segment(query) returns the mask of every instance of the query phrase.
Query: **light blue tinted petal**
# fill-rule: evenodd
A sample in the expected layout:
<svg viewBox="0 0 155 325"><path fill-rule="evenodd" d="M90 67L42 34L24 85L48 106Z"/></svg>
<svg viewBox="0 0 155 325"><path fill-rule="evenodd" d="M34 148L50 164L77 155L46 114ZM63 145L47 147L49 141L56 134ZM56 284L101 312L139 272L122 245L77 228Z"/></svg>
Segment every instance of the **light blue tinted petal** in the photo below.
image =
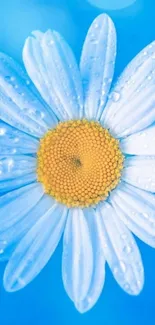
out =
<svg viewBox="0 0 155 325"><path fill-rule="evenodd" d="M155 41L144 49L131 61L118 80L115 87L110 95L109 101L102 115L101 121L103 122L106 127L110 128L111 132L116 136L121 137L132 134L141 130L152 124L155 118L155 111L154 107L155 99L154 95L155 91L154 83L155 81Z"/></svg>
<svg viewBox="0 0 155 325"><path fill-rule="evenodd" d="M1 241L0 239L0 262L5 262L9 260L18 243L19 242L15 242L10 245L11 246L6 246L6 242L5 241Z"/></svg>
<svg viewBox="0 0 155 325"><path fill-rule="evenodd" d="M20 215L18 219L17 219L15 214L13 218L12 219L11 225L9 220L6 215L6 223L1 224L0 231L0 260L5 260L9 258L19 242L22 238L41 217L53 206L54 202L54 201L51 196L44 194L40 199L39 201L35 201L34 204L35 204L25 215L25 213Z"/></svg>
<svg viewBox="0 0 155 325"><path fill-rule="evenodd" d="M90 284L89 289L86 296L83 300L77 302L76 304L76 308L82 313L86 312L87 311L93 307L97 301L102 291L104 283L105 277L105 261L103 249L102 245L103 243L102 239L103 235L102 228L102 219L100 216L96 215L94 210L90 208L89 209L85 209L84 212L88 225L90 233L92 243L93 255L93 269L92 276Z"/></svg>
<svg viewBox="0 0 155 325"><path fill-rule="evenodd" d="M120 147L123 153L134 155L154 155L155 157L155 125L152 125L144 130L131 135L125 138L120 141Z"/></svg>
<svg viewBox="0 0 155 325"><path fill-rule="evenodd" d="M62 234L64 227L66 219L67 213L67 208L56 203L37 221L37 222L25 236L21 241L14 252L10 260L7 265L4 275L4 286L7 291L17 291L25 286L36 277L47 263L50 258L54 252L58 244Z"/></svg>
<svg viewBox="0 0 155 325"><path fill-rule="evenodd" d="M2 121L0 121L0 155L8 155L19 154L36 153L39 143L34 137L30 136L7 124Z"/></svg>
<svg viewBox="0 0 155 325"><path fill-rule="evenodd" d="M29 172L28 174L24 174L22 175L11 179L0 181L0 195L1 195L7 192L21 187L31 183L35 181L37 177L36 172Z"/></svg>
<svg viewBox="0 0 155 325"><path fill-rule="evenodd" d="M142 189L147 190L145 191L155 192L155 157L153 156L134 156L136 157L131 157L126 159L124 165L124 169L122 175L122 179L126 181L128 183Z"/></svg>
<svg viewBox="0 0 155 325"><path fill-rule="evenodd" d="M0 108L1 106L0 115L0 119L17 128L25 132L35 136L40 137L46 132L48 128L54 126L57 121L54 115L50 115L47 108L45 106L39 99L37 96L36 91L33 94L33 88L29 79L27 75L15 61L6 55L0 52Z"/></svg>
<svg viewBox="0 0 155 325"><path fill-rule="evenodd" d="M144 191L122 182L122 183L116 190L112 192L111 198L111 202L117 212L117 213L122 220L133 233L150 246L155 247L155 195Z"/></svg>
<svg viewBox="0 0 155 325"><path fill-rule="evenodd" d="M23 185L25 185L32 182L37 179L36 178L36 158L24 155L16 155L12 156L8 156L8 157L4 156L0 156L0 193L14 189Z"/></svg>
<svg viewBox="0 0 155 325"><path fill-rule="evenodd" d="M114 25L111 19L106 14L102 14L95 19L92 24L89 30L83 47L80 66L82 75L85 94L85 114L87 118L94 119L99 119L104 108L106 103L108 94L111 84L113 78L115 61L116 51L116 34Z"/></svg>
<svg viewBox="0 0 155 325"><path fill-rule="evenodd" d="M102 236L105 257L109 265L116 280L123 290L133 295L137 295L141 290L143 286L144 280L144 276L143 267L140 254L138 248L132 235L120 219L115 210L110 204L105 202L106 203L101 204L97 210L97 214L101 215L103 221L102 225L103 237Z"/></svg>
<svg viewBox="0 0 155 325"><path fill-rule="evenodd" d="M34 35L26 40L23 52L23 58L28 74L44 99L49 105L60 120L64 120L72 118L78 118L82 116L83 108L83 103L82 86L78 69L74 56L70 48L62 37L57 32L48 30L45 34L37 31L32 33Z"/></svg>
<svg viewBox="0 0 155 325"><path fill-rule="evenodd" d="M93 265L93 255L90 235L88 225L84 213L82 209L70 209L64 235L63 249L62 270L63 283L69 297L73 300L75 305L84 299L87 295L92 277Z"/></svg>
<svg viewBox="0 0 155 325"><path fill-rule="evenodd" d="M36 170L37 165L36 162L36 158L31 157L31 156L22 155L16 156L7 156L9 157L4 156L0 156L0 181L11 179L27 174Z"/></svg>
<svg viewBox="0 0 155 325"><path fill-rule="evenodd" d="M39 183L35 183L28 185L21 188L8 193L0 197L0 229L4 229L4 230L8 228L8 226L11 226L23 216L27 214L36 204L40 199L44 193L43 186Z"/></svg>

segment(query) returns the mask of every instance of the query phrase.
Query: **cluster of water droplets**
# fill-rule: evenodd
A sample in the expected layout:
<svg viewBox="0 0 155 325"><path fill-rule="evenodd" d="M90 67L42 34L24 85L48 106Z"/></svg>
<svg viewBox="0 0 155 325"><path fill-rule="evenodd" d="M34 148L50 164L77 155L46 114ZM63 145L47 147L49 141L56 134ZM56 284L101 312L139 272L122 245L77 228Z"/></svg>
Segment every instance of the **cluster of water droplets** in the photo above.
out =
<svg viewBox="0 0 155 325"><path fill-rule="evenodd" d="M106 108L103 113L102 119L106 127L109 127L112 133L119 136L126 136L134 132L134 127L141 117L137 112L137 119L135 118L134 124L129 123L129 127L123 125L123 120L118 120L118 115L122 110L122 112L126 110L126 118L129 113L132 114L131 110L134 105L134 101L137 100L137 96L141 96L148 88L153 86L155 79L155 41L149 45L142 51L131 61L122 74L118 80L115 86L109 96L109 100ZM150 101L150 111L154 109L153 106L153 97L152 100L152 105ZM140 127L137 126L137 131L139 131ZM150 123L152 123L151 117L150 115ZM128 103L130 99L130 108ZM146 101L146 110L148 105ZM117 120L117 124L115 123L115 119ZM147 125L147 121L143 128ZM153 93L153 87L152 89L152 95ZM151 94L151 88L150 91Z"/></svg>
<svg viewBox="0 0 155 325"><path fill-rule="evenodd" d="M0 68L1 74L0 83L1 95L0 99L1 105L1 109L0 118L10 124L20 129L33 135L39 135L44 134L47 129L47 127L51 122L51 117L39 99L38 100L39 96L36 90L30 81L26 73L21 68L18 64L9 57L5 55L1 54L0 59Z"/></svg>
<svg viewBox="0 0 155 325"><path fill-rule="evenodd" d="M107 96L110 88L113 76L116 52L115 31L111 21L106 15L104 19L99 18L91 26L85 41L82 53L81 64L81 70L86 101L85 106L85 113L87 117L99 119L101 115L107 100Z"/></svg>

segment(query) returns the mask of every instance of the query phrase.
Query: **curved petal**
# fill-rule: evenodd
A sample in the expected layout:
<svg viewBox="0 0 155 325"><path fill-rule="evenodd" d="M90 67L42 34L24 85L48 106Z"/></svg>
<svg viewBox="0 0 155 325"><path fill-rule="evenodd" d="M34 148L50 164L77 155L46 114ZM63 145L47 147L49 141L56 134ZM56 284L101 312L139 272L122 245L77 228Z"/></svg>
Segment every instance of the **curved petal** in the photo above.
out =
<svg viewBox="0 0 155 325"><path fill-rule="evenodd" d="M103 238L102 236L105 257L109 265L116 280L121 287L128 293L133 295L137 295L141 290L143 286L144 280L144 276L143 267L140 254L138 248L132 235L117 215L115 210L109 203L103 202L98 208L96 213L102 216L102 224Z"/></svg>
<svg viewBox="0 0 155 325"><path fill-rule="evenodd" d="M21 188L8 193L0 197L0 229L4 230L11 226L23 216L27 214L36 204L40 199L44 193L43 186L39 183L34 183L29 185L28 185Z"/></svg>
<svg viewBox="0 0 155 325"><path fill-rule="evenodd" d="M84 299L87 295L92 277L93 267L93 255L90 235L88 226L83 209L71 209L69 212L68 218L64 235L63 249L62 268L62 274L64 286L71 300L73 300L75 305Z"/></svg>
<svg viewBox="0 0 155 325"><path fill-rule="evenodd" d="M0 253L0 262L5 262L9 260L12 254L16 247L18 242L16 242L16 241L11 244L12 245L6 246L5 241L1 241L0 239L0 248L1 246Z"/></svg>
<svg viewBox="0 0 155 325"><path fill-rule="evenodd" d="M46 106L42 103L32 85L27 75L15 61L6 55L0 52L0 108L1 106L0 115L0 119L13 126L20 130L35 136L36 137L40 137L46 132L49 127L53 127L57 122L56 117L52 113L52 111L50 115Z"/></svg>
<svg viewBox="0 0 155 325"><path fill-rule="evenodd" d="M6 157L0 156L0 193L1 193L5 191L9 191L21 186L23 186L36 180L36 159L32 157L24 155L19 156L13 155L15 156L10 156Z"/></svg>
<svg viewBox="0 0 155 325"><path fill-rule="evenodd" d="M144 130L131 135L125 138L120 141L120 147L123 153L134 155L151 155L155 156L155 125L152 125Z"/></svg>
<svg viewBox="0 0 155 325"><path fill-rule="evenodd" d="M7 124L2 121L0 121L0 155L4 155L23 154L29 154L36 153L38 148L39 143L34 137L27 135L29 134L24 133L13 127Z"/></svg>
<svg viewBox="0 0 155 325"><path fill-rule="evenodd" d="M122 174L122 179L126 181L128 183L139 188L146 190L146 191L155 192L155 158L153 155L152 157L146 156L134 156L136 157L131 157L126 159L125 162L124 170Z"/></svg>
<svg viewBox="0 0 155 325"><path fill-rule="evenodd" d="M36 172L29 172L28 174L24 174L22 175L11 179L0 181L0 195L4 195L7 192L14 190L23 186L25 186L32 183L36 181Z"/></svg>
<svg viewBox="0 0 155 325"><path fill-rule="evenodd" d="M78 69L74 56L70 48L62 37L57 32L48 30L45 34L38 31L33 32L33 36L29 37L26 41L23 51L23 59L28 73L30 77L44 99L50 106L60 120L64 120L74 118L81 118L83 110L82 86Z"/></svg>
<svg viewBox="0 0 155 325"><path fill-rule="evenodd" d="M24 175L36 170L36 158L24 155L19 155L21 156L7 156L9 157L4 156L0 156L0 181L11 179L13 179L19 176Z"/></svg>
<svg viewBox="0 0 155 325"><path fill-rule="evenodd" d="M83 47L80 65L84 88L85 96L85 114L87 118L94 119L99 119L104 108L106 103L108 94L111 84L113 78L115 61L116 51L116 33L114 25L111 19L105 14L101 14L94 20L89 30Z"/></svg>
<svg viewBox="0 0 155 325"><path fill-rule="evenodd" d="M2 225L1 224L0 233L0 260L5 260L9 259L19 242L22 238L35 224L51 207L54 203L54 201L51 196L44 194L40 199L39 201L35 201L35 205L25 214L21 214L18 219L14 216L11 223L7 221L9 221L6 216L6 223Z"/></svg>
<svg viewBox="0 0 155 325"><path fill-rule="evenodd" d="M76 303L76 308L82 313L83 313L89 310L94 306L98 299L102 291L105 279L105 261L102 244L103 243L102 238L103 234L101 225L102 221L101 217L96 215L94 210L90 208L84 210L85 217L87 221L91 238L92 243L93 255L93 269L92 276L90 284L89 289L84 299L77 302Z"/></svg>
<svg viewBox="0 0 155 325"><path fill-rule="evenodd" d="M58 244L62 234L64 227L67 214L67 209L59 204L55 203L37 222L25 236L21 241L14 252L10 260L7 265L4 275L4 286L7 291L17 291L25 286L36 277L47 263L50 258L54 252Z"/></svg>
<svg viewBox="0 0 155 325"><path fill-rule="evenodd" d="M155 195L144 191L134 187L123 182L110 196L111 203L115 209L117 213L122 220L133 233L143 241L149 245L155 248Z"/></svg>
<svg viewBox="0 0 155 325"><path fill-rule="evenodd" d="M127 67L118 80L110 96L108 104L103 113L101 119L105 126L109 128L113 134L119 137L126 136L139 131L143 129L152 124L154 120L155 116L155 95L154 97L155 89L154 85L155 77L155 41L149 45L136 56Z"/></svg>

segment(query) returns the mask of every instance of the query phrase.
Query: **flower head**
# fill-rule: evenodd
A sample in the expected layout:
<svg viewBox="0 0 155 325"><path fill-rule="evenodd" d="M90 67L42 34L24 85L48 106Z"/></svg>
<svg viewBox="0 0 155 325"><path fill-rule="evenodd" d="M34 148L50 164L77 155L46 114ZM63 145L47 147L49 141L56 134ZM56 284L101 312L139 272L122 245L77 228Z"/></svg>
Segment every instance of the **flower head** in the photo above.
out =
<svg viewBox="0 0 155 325"><path fill-rule="evenodd" d="M129 64L111 90L116 54L116 33L112 20L106 15L99 15L92 24L83 46L79 69L71 49L60 35L54 31L43 33L36 31L26 40L23 52L23 59L27 73L23 71L19 65L6 55L0 54L0 183L0 249L1 259L9 259L4 275L4 286L7 291L16 291L27 285L44 267L54 252L64 231L63 240L62 275L65 289L79 311L84 312L88 310L95 304L101 293L105 277L105 262L107 262L116 280L123 289L130 294L136 295L142 290L144 279L143 267L139 251L131 231L150 246L155 247L155 127L154 123L155 117L155 43L150 44Z"/></svg>

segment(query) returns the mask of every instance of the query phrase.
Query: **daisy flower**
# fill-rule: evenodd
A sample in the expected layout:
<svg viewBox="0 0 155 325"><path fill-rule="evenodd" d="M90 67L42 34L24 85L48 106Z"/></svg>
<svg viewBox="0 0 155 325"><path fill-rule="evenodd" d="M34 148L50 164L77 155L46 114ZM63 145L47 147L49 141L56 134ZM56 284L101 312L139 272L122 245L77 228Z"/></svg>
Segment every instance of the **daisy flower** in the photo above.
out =
<svg viewBox="0 0 155 325"><path fill-rule="evenodd" d="M107 15L102 14L96 18L90 27L83 46L79 69L71 49L57 32L49 30L45 33L36 31L26 40L23 51L23 60L27 73L14 61L4 54L0 54L0 194L0 246L1 260L7 259L8 263L4 273L4 286L7 291L16 291L24 287L37 276L52 256L63 233L62 277L66 292L80 312L85 312L93 306L101 294L105 278L105 263L107 262L118 284L129 294L136 295L141 291L144 281L144 274L141 256L132 233L151 246L155 247L155 104L155 42L149 45L132 60L110 92L114 71L116 51L116 34L114 24Z"/></svg>

